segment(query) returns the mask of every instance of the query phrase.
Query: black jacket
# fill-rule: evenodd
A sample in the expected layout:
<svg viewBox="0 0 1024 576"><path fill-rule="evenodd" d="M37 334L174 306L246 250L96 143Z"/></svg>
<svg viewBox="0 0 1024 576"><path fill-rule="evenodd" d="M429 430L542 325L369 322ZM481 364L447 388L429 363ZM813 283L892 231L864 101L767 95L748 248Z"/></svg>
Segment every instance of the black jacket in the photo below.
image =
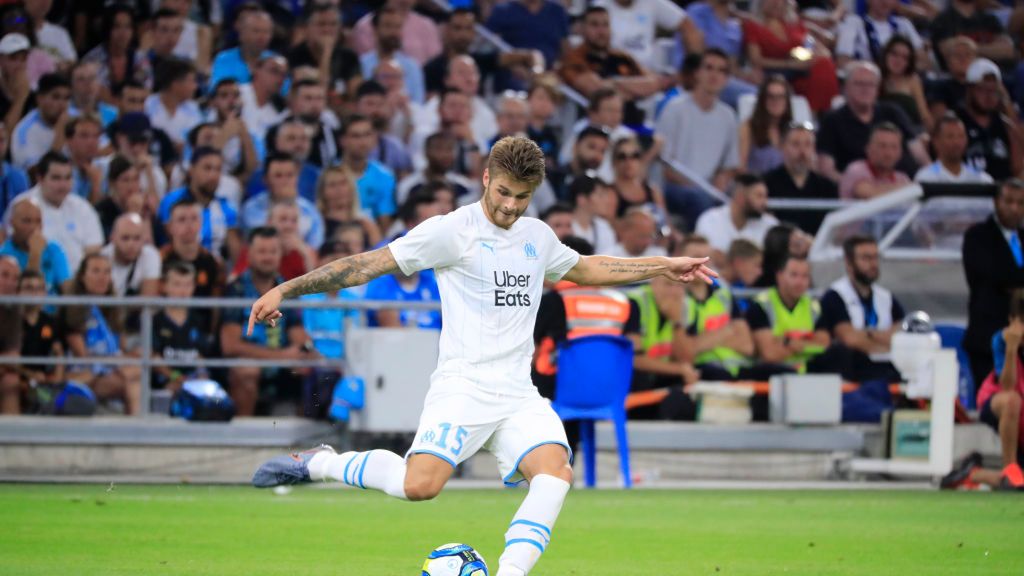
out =
<svg viewBox="0 0 1024 576"><path fill-rule="evenodd" d="M966 349L982 350L991 348L991 338L996 331L1006 326L1008 321L1010 292L1016 288L1024 287L1024 268L1018 267L1003 233L993 216L972 226L965 233L962 250L962 259L969 291L968 325L963 343ZM1024 242L1024 229L1019 229L1018 233Z"/></svg>

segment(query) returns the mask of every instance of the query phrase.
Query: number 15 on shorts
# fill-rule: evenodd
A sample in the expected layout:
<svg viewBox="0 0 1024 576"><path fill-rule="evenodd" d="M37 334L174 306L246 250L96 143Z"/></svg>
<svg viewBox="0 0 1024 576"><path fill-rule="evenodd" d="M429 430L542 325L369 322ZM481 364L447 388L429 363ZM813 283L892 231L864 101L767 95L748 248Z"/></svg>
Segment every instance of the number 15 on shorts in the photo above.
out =
<svg viewBox="0 0 1024 576"><path fill-rule="evenodd" d="M443 450L449 451L452 455L457 456L461 453L465 439L470 433L463 427L455 427L450 423L439 423L436 428L429 429L425 432L420 440L424 443L432 444Z"/></svg>

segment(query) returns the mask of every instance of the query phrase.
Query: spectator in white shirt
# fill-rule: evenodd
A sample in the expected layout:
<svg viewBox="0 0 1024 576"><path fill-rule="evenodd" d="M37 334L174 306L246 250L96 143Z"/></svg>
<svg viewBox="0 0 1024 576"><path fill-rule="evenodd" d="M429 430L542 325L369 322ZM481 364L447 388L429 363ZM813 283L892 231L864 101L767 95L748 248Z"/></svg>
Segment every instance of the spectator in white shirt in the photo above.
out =
<svg viewBox="0 0 1024 576"><path fill-rule="evenodd" d="M267 54L258 61L253 71L252 83L239 85L242 107L241 118L253 134L262 141L265 137L267 130L281 121L288 114L284 109L284 103L279 94L284 81L288 74L288 63L282 56L275 54Z"/></svg>
<svg viewBox="0 0 1024 576"><path fill-rule="evenodd" d="M167 134L178 149L179 154L183 150L189 131L202 122L202 113L198 104L193 98L197 88L196 72L193 64L187 61L176 59L168 59L162 63L156 71L156 81L158 92L146 98L144 109L153 127L163 130Z"/></svg>
<svg viewBox="0 0 1024 576"><path fill-rule="evenodd" d="M137 213L126 213L118 217L111 233L110 242L100 251L111 260L111 274L115 295L120 296L157 296L159 292L159 284L161 272L161 257L159 252L154 246L146 243L147 234L144 221Z"/></svg>
<svg viewBox="0 0 1024 576"><path fill-rule="evenodd" d="M659 61L656 54L655 38L657 30L678 31L686 48L687 53L699 53L703 47L702 33L687 16L687 12L670 0L600 0L594 4L607 8L611 25L611 46L628 53L646 68L655 68Z"/></svg>
<svg viewBox="0 0 1024 576"><path fill-rule="evenodd" d="M736 177L729 203L706 211L697 220L696 233L706 238L713 249L713 254L717 265L721 267L725 262L725 256L734 240L743 238L751 241L761 247L768 230L779 222L775 217L767 213L768 190L761 177L751 174L744 174Z"/></svg>
<svg viewBox="0 0 1024 576"><path fill-rule="evenodd" d="M573 180L569 187L569 191L574 203L572 218L572 234L588 241L597 250L604 255L616 251L617 238L615 230L609 222L597 214L597 205L601 202L606 200L602 196L606 195L614 197L615 193L611 187L593 177L585 176Z"/></svg>
<svg viewBox="0 0 1024 576"><path fill-rule="evenodd" d="M16 197L10 206L16 205L23 198L35 198L42 212L44 236L58 244L65 253L69 269L76 270L85 254L98 252L103 244L103 235L99 218L93 207L84 199L71 193L73 179L71 162L64 155L50 151L40 159L37 168L40 180L38 185ZM12 210L8 209L3 220L9 224Z"/></svg>
<svg viewBox="0 0 1024 576"><path fill-rule="evenodd" d="M880 60L884 47L892 37L897 35L906 37L918 54L917 63L929 62L923 49L923 42L914 25L906 18L895 13L895 9L899 4L898 0L867 0L867 12L862 16L855 13L849 13L839 25L836 46L836 60L837 68L844 67L850 60L865 60L876 62Z"/></svg>
<svg viewBox="0 0 1024 576"><path fill-rule="evenodd" d="M936 161L919 169L914 178L915 182L952 183L992 183L993 179L990 175L963 162L968 140L966 129L960 118L950 112L938 119L933 130L931 142L937 157Z"/></svg>
<svg viewBox="0 0 1024 576"><path fill-rule="evenodd" d="M27 170L36 164L42 156L51 150L57 129L63 130L68 117L67 111L70 99L70 82L66 76L55 73L45 75L40 79L36 95L37 108L26 115L16 126L11 141L11 159L14 166Z"/></svg>
<svg viewBox="0 0 1024 576"><path fill-rule="evenodd" d="M78 58L77 52L67 30L46 20L47 15L52 7L53 0L24 0L23 5L33 27L37 46L45 50L60 62L75 62Z"/></svg>

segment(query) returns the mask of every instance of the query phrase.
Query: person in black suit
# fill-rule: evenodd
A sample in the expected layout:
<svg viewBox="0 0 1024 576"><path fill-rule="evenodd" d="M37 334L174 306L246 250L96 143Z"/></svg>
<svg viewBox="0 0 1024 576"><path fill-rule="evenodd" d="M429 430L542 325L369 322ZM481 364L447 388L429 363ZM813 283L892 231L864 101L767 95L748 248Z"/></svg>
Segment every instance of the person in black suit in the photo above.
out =
<svg viewBox="0 0 1024 576"><path fill-rule="evenodd" d="M1024 287L1024 230L1021 226L1024 215L1024 180L1013 178L1003 183L996 195L993 215L969 228L965 234L962 250L962 260L969 289L968 324L963 344L970 361L975 386L979 386L993 368L992 341L993 334L1005 326L1009 311L1010 294L1013 289Z"/></svg>

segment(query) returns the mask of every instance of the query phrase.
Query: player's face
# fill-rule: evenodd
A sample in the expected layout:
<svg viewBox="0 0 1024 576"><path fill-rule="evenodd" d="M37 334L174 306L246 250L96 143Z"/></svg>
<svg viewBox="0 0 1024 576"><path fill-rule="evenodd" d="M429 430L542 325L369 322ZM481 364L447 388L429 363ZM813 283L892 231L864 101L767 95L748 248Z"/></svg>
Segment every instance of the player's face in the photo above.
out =
<svg viewBox="0 0 1024 576"><path fill-rule="evenodd" d="M502 228L508 229L520 218L527 208L532 198L534 190L527 184L516 181L504 175L496 173L492 178L486 168L483 177L483 184L485 192L482 199L482 203L487 217L496 225Z"/></svg>

